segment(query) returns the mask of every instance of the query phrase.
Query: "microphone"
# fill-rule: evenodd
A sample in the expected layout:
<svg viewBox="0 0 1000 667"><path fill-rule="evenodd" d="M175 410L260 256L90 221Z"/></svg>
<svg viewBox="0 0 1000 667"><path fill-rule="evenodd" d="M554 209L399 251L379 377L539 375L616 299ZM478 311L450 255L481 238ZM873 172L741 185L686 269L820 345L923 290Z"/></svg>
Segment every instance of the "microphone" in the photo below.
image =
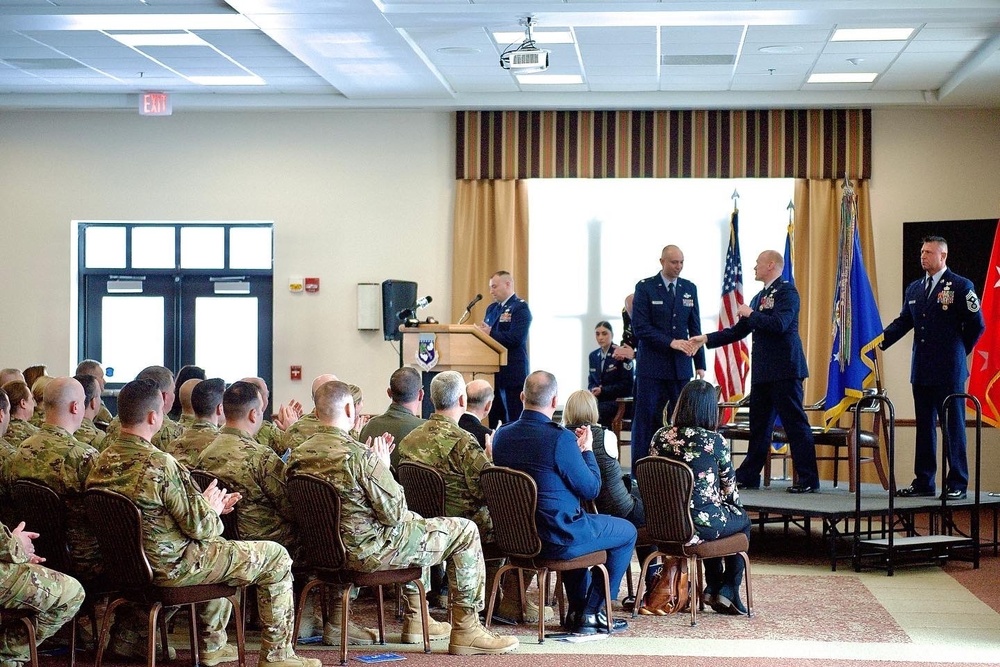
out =
<svg viewBox="0 0 1000 667"><path fill-rule="evenodd" d="M484 298L482 294L477 294L469 303L464 311L468 312L480 301Z"/></svg>
<svg viewBox="0 0 1000 667"><path fill-rule="evenodd" d="M430 304L433 300L431 296L425 296L416 302L414 310L417 310L425 307Z"/></svg>

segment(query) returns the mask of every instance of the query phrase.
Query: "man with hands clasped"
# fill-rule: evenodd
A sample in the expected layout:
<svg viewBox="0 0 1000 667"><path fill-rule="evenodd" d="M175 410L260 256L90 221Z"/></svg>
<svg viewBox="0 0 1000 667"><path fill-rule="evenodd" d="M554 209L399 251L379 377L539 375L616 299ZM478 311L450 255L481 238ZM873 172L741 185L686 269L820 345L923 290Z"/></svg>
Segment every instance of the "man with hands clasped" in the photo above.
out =
<svg viewBox="0 0 1000 667"><path fill-rule="evenodd" d="M780 417L789 440L797 482L787 489L789 493L815 493L820 487L812 432L803 408L803 379L809 375L798 330L800 299L795 286L781 277L784 260L779 251L765 250L758 257L754 269L755 279L765 286L749 303L738 307L739 321L730 328L705 335L694 336L686 344L687 354L694 354L702 344L709 348L724 346L752 334L750 413L750 438L747 456L736 471L738 488L757 489L772 437L776 415Z"/></svg>

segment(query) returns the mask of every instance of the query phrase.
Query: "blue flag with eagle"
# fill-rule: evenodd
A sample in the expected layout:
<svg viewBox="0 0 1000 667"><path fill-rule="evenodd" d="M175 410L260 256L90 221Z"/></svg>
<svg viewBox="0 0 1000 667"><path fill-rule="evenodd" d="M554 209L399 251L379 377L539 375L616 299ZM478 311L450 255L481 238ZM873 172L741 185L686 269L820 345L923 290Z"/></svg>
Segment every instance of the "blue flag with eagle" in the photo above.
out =
<svg viewBox="0 0 1000 667"><path fill-rule="evenodd" d="M863 261L857 225L857 196L849 184L845 186L842 200L838 271L834 304L833 323L834 337L825 404L824 422L827 429L835 424L841 415L861 398L865 389L875 385L875 350L882 337L883 326Z"/></svg>

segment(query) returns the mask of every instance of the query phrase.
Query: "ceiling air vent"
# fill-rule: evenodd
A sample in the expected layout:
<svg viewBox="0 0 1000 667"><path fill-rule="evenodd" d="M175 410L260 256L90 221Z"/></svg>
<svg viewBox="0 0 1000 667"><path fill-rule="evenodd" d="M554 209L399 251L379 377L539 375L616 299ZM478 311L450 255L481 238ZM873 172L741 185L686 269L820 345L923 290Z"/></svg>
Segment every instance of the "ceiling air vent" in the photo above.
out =
<svg viewBox="0 0 1000 667"><path fill-rule="evenodd" d="M665 55L661 56L661 65L666 66L708 66L731 65L735 63L735 55L723 54L716 55Z"/></svg>

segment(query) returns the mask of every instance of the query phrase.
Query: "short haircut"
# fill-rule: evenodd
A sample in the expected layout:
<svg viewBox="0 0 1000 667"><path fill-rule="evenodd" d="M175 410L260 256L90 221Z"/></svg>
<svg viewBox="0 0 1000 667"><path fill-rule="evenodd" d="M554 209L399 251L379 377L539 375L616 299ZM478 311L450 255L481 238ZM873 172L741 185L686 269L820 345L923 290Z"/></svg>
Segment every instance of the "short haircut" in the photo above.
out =
<svg viewBox="0 0 1000 667"><path fill-rule="evenodd" d="M606 328L609 332L613 334L613 329L611 324L607 321L599 321L595 326L595 330L599 328Z"/></svg>
<svg viewBox="0 0 1000 667"><path fill-rule="evenodd" d="M98 381L94 376L84 373L79 373L73 377L83 386L85 394L85 404L89 405L94 399L100 395L100 385Z"/></svg>
<svg viewBox="0 0 1000 667"><path fill-rule="evenodd" d="M155 365L144 368L136 377L136 380L150 380L154 382L161 393L167 393L173 390L174 386L174 376L170 370L162 366Z"/></svg>
<svg viewBox="0 0 1000 667"><path fill-rule="evenodd" d="M591 392L586 390L579 390L572 393L567 400L563 412L563 421L564 425L579 426L598 423L599 416L597 400Z"/></svg>
<svg viewBox="0 0 1000 667"><path fill-rule="evenodd" d="M8 396L11 405L17 405L26 400L32 396L30 389L25 382L17 381L14 381L6 383L2 388Z"/></svg>
<svg viewBox="0 0 1000 667"><path fill-rule="evenodd" d="M438 374L433 378L430 387L431 400L436 410L444 410L453 408L457 406L460 398L465 392L465 380L458 371L446 371Z"/></svg>
<svg viewBox="0 0 1000 667"><path fill-rule="evenodd" d="M9 412L10 408L10 401L6 392L0 387L0 412Z"/></svg>
<svg viewBox="0 0 1000 667"><path fill-rule="evenodd" d="M225 392L223 398L223 410L227 420L235 420L245 418L251 409L261 406L262 398L259 388L253 383L241 381L236 381Z"/></svg>
<svg viewBox="0 0 1000 667"><path fill-rule="evenodd" d="M413 367L405 366L393 372L390 378L389 388L390 396L393 402L400 403L409 403L418 399L422 386L422 380L420 372Z"/></svg>
<svg viewBox="0 0 1000 667"><path fill-rule="evenodd" d="M74 386L75 378L52 378L45 382L45 388L43 394L43 401L46 412L68 409L69 405L78 398L81 392L85 398L86 392L78 381ZM35 384L41 383L42 377Z"/></svg>
<svg viewBox="0 0 1000 667"><path fill-rule="evenodd" d="M930 235L922 238L922 244L931 243L936 243L943 247L943 250L947 251L948 247L948 243L944 237L937 235Z"/></svg>
<svg viewBox="0 0 1000 667"><path fill-rule="evenodd" d="M555 376L549 372L540 370L532 373L526 378L523 387L525 405L536 407L548 407L556 396L558 392L558 386Z"/></svg>
<svg viewBox="0 0 1000 667"><path fill-rule="evenodd" d="M352 396L354 402L356 406L361 404L363 401L363 392L359 385L352 384L348 383Z"/></svg>
<svg viewBox="0 0 1000 667"><path fill-rule="evenodd" d="M470 391L469 387L473 386L473 382L466 386L467 395L467 407L476 407L483 406L494 398L494 390L489 384L485 382L477 386L481 387L477 390Z"/></svg>
<svg viewBox="0 0 1000 667"><path fill-rule="evenodd" d="M497 270L493 275L493 277L498 277L507 279L512 280L512 275L509 271L505 270Z"/></svg>
<svg viewBox="0 0 1000 667"><path fill-rule="evenodd" d="M709 382L698 379L693 379L685 385L678 398L673 425L678 428L696 427L714 431L718 426L718 398L716 388Z"/></svg>
<svg viewBox="0 0 1000 667"><path fill-rule="evenodd" d="M191 402L193 411L197 417L210 417L215 413L218 407L223 401L224 394L226 390L225 381L220 378L212 378L199 382L194 388L191 395Z"/></svg>
<svg viewBox="0 0 1000 667"><path fill-rule="evenodd" d="M338 380L334 380L323 384L317 389L315 397L315 405L318 417L323 420L331 421L339 410L349 401L353 401L350 386L346 383Z"/></svg>
<svg viewBox="0 0 1000 667"><path fill-rule="evenodd" d="M21 370L16 368L6 368L1 370L0 371L0 387L1 387L9 382L23 380L23 374Z"/></svg>
<svg viewBox="0 0 1000 667"><path fill-rule="evenodd" d="M161 390L155 381L151 379L137 379L128 383L120 390L117 403L119 420L122 426L134 426L144 423L148 413L156 410L158 406L162 409L162 403Z"/></svg>
<svg viewBox="0 0 1000 667"><path fill-rule="evenodd" d="M76 375L87 374L87 375L96 374L99 370L102 375L103 371L102 365L98 361L91 359L85 359L79 363L75 371Z"/></svg>
<svg viewBox="0 0 1000 667"><path fill-rule="evenodd" d="M178 372L174 380L175 385L178 389L185 382L190 379L206 380L207 375L204 369L195 365L184 365Z"/></svg>

